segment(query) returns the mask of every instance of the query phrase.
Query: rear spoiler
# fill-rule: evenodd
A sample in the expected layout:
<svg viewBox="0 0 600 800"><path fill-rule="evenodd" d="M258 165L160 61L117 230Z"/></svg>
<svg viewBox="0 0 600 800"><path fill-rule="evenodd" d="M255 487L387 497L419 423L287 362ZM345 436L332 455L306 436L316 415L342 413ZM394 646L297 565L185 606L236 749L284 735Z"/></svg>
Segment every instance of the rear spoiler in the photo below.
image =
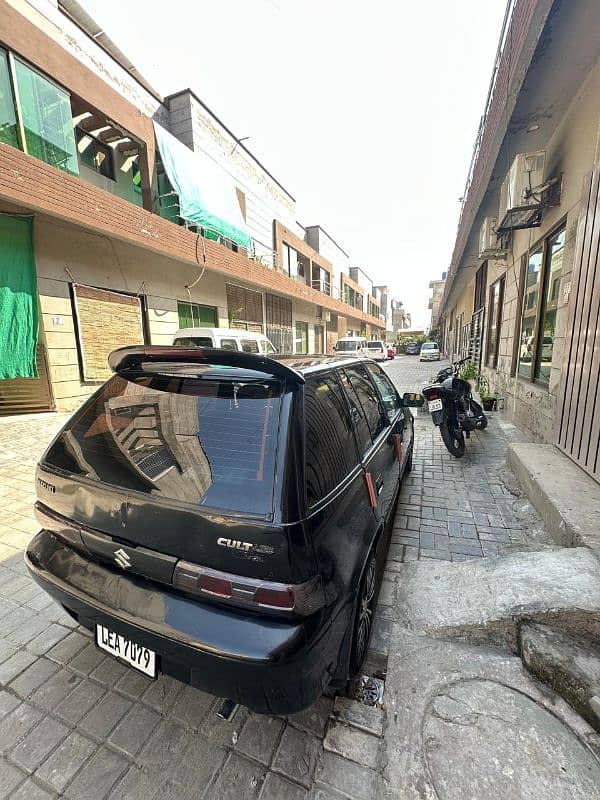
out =
<svg viewBox="0 0 600 800"><path fill-rule="evenodd" d="M305 378L301 373L271 358L255 354L237 351L203 347L184 348L164 345L154 346L132 346L119 348L111 352L108 358L109 367L116 373L139 369L142 363L146 362L204 364L210 364L252 370L297 383L305 383Z"/></svg>

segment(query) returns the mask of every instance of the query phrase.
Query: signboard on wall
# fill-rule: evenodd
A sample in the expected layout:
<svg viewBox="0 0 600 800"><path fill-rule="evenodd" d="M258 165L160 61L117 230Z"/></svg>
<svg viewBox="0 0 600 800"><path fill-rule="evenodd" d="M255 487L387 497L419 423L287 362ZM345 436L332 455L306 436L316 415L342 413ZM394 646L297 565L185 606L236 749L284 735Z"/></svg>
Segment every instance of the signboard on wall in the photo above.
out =
<svg viewBox="0 0 600 800"><path fill-rule="evenodd" d="M72 285L75 308L75 315L83 379L90 381L102 381L110 377L112 373L107 362L108 356L113 350L123 346L144 344L144 333L142 301L140 297L78 284Z"/></svg>

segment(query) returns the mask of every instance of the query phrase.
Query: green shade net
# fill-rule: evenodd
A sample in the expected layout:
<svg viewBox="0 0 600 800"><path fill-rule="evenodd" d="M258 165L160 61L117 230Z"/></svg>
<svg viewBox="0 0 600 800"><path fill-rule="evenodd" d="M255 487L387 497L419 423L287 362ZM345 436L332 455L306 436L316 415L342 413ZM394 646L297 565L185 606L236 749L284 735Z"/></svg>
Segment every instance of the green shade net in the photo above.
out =
<svg viewBox="0 0 600 800"><path fill-rule="evenodd" d="M57 168L75 175L79 175L77 155L69 95L38 73L15 58L15 71L21 112L25 134L27 153Z"/></svg>
<svg viewBox="0 0 600 800"><path fill-rule="evenodd" d="M209 238L221 236L245 248L250 248L250 241L233 182L227 172L201 151L192 151L158 124L154 122L155 134L162 162L169 181L178 196L179 204L179 216L203 228Z"/></svg>
<svg viewBox="0 0 600 800"><path fill-rule="evenodd" d="M0 215L0 379L10 379L18 377L32 378L37 377L36 356L38 329L38 308L35 265L32 235L32 220L27 218L4 216Z"/></svg>

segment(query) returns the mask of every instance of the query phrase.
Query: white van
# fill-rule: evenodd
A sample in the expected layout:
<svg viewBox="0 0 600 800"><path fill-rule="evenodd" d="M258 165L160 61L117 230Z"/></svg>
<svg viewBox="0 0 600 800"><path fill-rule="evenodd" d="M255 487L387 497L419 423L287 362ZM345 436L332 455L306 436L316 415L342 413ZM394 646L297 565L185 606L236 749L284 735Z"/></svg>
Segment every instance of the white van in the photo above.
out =
<svg viewBox="0 0 600 800"><path fill-rule="evenodd" d="M197 327L179 329L174 336L173 345L181 347L209 347L240 351L252 353L273 354L277 352L271 342L264 334L237 329L217 328L204 328Z"/></svg>
<svg viewBox="0 0 600 800"><path fill-rule="evenodd" d="M334 347L334 352L339 355L346 356L368 356L367 339L363 337L346 337L338 339Z"/></svg>

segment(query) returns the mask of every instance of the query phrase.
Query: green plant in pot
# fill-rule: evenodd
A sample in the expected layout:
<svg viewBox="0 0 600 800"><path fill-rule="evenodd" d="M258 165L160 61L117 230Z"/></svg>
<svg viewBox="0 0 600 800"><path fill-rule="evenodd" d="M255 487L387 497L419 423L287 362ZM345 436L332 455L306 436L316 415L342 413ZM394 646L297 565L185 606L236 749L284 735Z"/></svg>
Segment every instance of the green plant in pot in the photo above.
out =
<svg viewBox="0 0 600 800"><path fill-rule="evenodd" d="M478 378L478 390L480 395L483 408L486 411L495 410L496 404L496 400L495 396L490 394L489 382L488 377L481 373Z"/></svg>

